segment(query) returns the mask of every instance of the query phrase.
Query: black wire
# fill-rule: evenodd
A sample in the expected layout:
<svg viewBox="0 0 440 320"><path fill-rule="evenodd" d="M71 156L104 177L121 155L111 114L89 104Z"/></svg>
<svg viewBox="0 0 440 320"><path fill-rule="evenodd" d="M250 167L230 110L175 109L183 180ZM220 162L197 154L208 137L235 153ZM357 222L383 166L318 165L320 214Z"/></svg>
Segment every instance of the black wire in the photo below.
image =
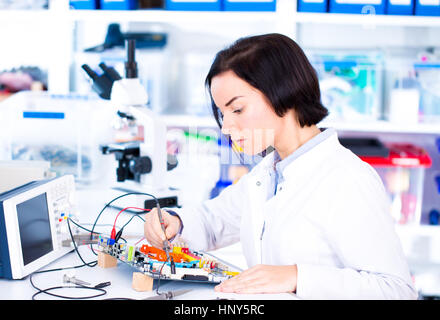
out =
<svg viewBox="0 0 440 320"><path fill-rule="evenodd" d="M71 222L81 229L90 233L92 233L92 232L92 231L84 227L73 220L69 218ZM98 232L93 232L94 233L98 235L101 233Z"/></svg>
<svg viewBox="0 0 440 320"><path fill-rule="evenodd" d="M100 288L90 287L78 285L74 286L59 286L42 289L37 287L32 280L34 273L44 273L63 270L84 267L84 266L93 267L97 265L97 261L89 262L90 263L85 262L80 253L74 239L70 226L70 221L74 221L69 218L68 217L67 222L68 228L72 243L73 243L75 251L80 259L83 263L82 265L70 267L51 269L47 270L37 271L31 274L29 278L32 287L39 291L32 296L32 300L35 300L35 297L39 295L44 293L59 298L76 300L83 299L89 299L101 296L107 293L104 289ZM95 295L90 296L78 297L72 297L59 295L49 292L55 290L62 289L65 288L76 288L93 290L100 291L100 293ZM79 226L75 221L74 223Z"/></svg>
<svg viewBox="0 0 440 320"><path fill-rule="evenodd" d="M59 298L66 299L77 300L90 299L105 295L107 291L101 288L91 287L79 285L71 286L60 286L50 287L45 289L41 289L36 286L32 280L33 274L31 274L29 279L31 284L34 289L39 290L32 296L32 300L35 300L35 297L43 293L52 296ZM65 289L66 288L71 288L93 290L95 290L101 292L95 295L79 297L66 296L52 293L50 291L61 289ZM44 272L54 271L52 270L48 270Z"/></svg>
<svg viewBox="0 0 440 320"><path fill-rule="evenodd" d="M149 212L140 212L138 213L134 213L135 215L130 218L120 229L122 229L127 225L136 217L137 217L143 221L145 222L145 218L144 220L140 215L141 214L145 214Z"/></svg>
<svg viewBox="0 0 440 320"><path fill-rule="evenodd" d="M85 228L69 218L67 219L67 223L70 237L74 247L74 250L77 254L80 259L83 263L82 265L45 270L37 271L31 274L29 278L31 284L33 288L38 291L32 296L32 300L35 300L35 297L41 294L45 294L64 299L78 300L95 298L106 294L108 292L101 288L84 286L80 285L70 286L58 286L42 289L37 287L32 280L33 275L36 273L44 273L57 271L78 268L86 266L91 267L95 267L97 264L97 260L90 262L86 262L82 257L79 251L74 238L70 225L70 221L80 228L86 231L90 232L90 239L93 240L93 234L101 234L93 231L100 216L105 209L112 203L117 200L125 196L134 194L151 196L156 202L159 208L159 203L156 197L152 195L147 193L135 192L131 192L120 196L113 199L101 210L92 226L92 231ZM95 295L79 297L65 296L56 294L49 292L56 290L63 289L66 288L73 288L99 291L99 293ZM122 229L132 221L136 216L145 221L137 212L127 223L123 225ZM90 245L91 249L94 254L97 255L93 250L91 243ZM118 299L123 299L121 298L115 298ZM163 264L161 270L162 272Z"/></svg>
<svg viewBox="0 0 440 320"><path fill-rule="evenodd" d="M94 229L101 215L104 211L107 208L114 202L119 199L126 196L131 195L144 195L152 197L155 201L158 208L159 208L159 202L157 198L155 196L148 193L138 192L128 192L113 199L105 205L99 213L93 224L90 237L91 241L93 235ZM93 254L98 255L94 252L92 244L91 246L90 244L91 252L92 250ZM136 215L138 214L137 212Z"/></svg>
<svg viewBox="0 0 440 320"><path fill-rule="evenodd" d="M161 276L162 270L163 268L170 258L170 256L168 256L164 263L162 265L159 272L157 284L156 289L156 294L159 295L160 295L159 290Z"/></svg>
<svg viewBox="0 0 440 320"><path fill-rule="evenodd" d="M70 224L70 218L68 218L67 221L68 228L75 251L80 259L83 263L86 266L90 267L94 267L97 265L98 261L96 260L88 263L84 261L84 260L79 252L78 248L74 239L73 235L71 231Z"/></svg>
<svg viewBox="0 0 440 320"><path fill-rule="evenodd" d="M121 227L118 229L123 230L133 219L133 218L137 217L141 219L141 220L145 222L145 220L141 217L137 215L134 215L134 216L130 218L128 222L126 223ZM73 220L69 220L73 223L80 228L90 233L92 233L92 231L84 227ZM102 233L97 232L93 232L94 234L101 235ZM127 243L127 240L121 237L119 238L123 240L124 240L125 243ZM107 224L109 225L100 225L103 226L114 226L111 224Z"/></svg>

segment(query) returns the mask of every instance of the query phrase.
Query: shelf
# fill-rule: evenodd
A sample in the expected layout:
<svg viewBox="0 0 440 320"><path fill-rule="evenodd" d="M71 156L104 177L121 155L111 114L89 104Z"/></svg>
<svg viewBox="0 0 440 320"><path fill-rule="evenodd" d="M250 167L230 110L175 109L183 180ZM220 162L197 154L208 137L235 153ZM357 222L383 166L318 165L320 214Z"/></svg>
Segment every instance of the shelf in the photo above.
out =
<svg viewBox="0 0 440 320"><path fill-rule="evenodd" d="M213 117L205 116L178 115L163 115L162 113L161 117L168 127L179 127L200 128L204 127L211 128L218 128L218 125Z"/></svg>
<svg viewBox="0 0 440 320"><path fill-rule="evenodd" d="M416 16L381 15L355 14L320 13L315 13L297 12L294 16L294 20L296 23L309 24L323 24L344 25L379 26L413 27L440 27L440 17Z"/></svg>
<svg viewBox="0 0 440 320"><path fill-rule="evenodd" d="M331 127L341 131L370 132L397 133L426 134L440 134L440 124L432 124L422 123L410 125L404 124L396 124L385 121L363 122L355 123L327 121L324 121L317 126L322 127ZM175 115L161 115L168 127L203 127L216 128L218 127L213 117L207 116Z"/></svg>
<svg viewBox="0 0 440 320"><path fill-rule="evenodd" d="M0 22L24 21L33 22L59 20L74 22L83 21L114 22L147 22L177 24L208 24L213 23L225 26L229 24L236 24L241 23L245 24L254 23L277 23L277 12L234 12L220 11L216 12L192 11L143 10L43 10L14 10L0 10Z"/></svg>
<svg viewBox="0 0 440 320"><path fill-rule="evenodd" d="M55 20L64 19L71 21L99 21L110 22L114 21L125 22L157 22L174 24L189 23L219 23L226 25L229 23L276 23L282 12L245 12L223 11L174 11L149 9L144 10L0 10L0 21L34 21L51 19ZM440 27L440 17L416 16L376 15L354 14L320 13L293 12L288 15L293 23L304 24L362 25L369 26L425 27ZM284 12L284 17L288 16Z"/></svg>
<svg viewBox="0 0 440 320"><path fill-rule="evenodd" d="M338 130L345 131L370 132L398 133L425 134L440 134L440 125L438 124L423 123L413 124L401 124L391 123L387 121L381 120L376 121L366 122L346 122L324 121L317 126L322 127L332 127Z"/></svg>
<svg viewBox="0 0 440 320"><path fill-rule="evenodd" d="M8 22L6 23L15 22L28 22L30 23L44 21L48 21L48 19L54 19L56 16L52 11L43 9L39 10L14 10L0 10L0 22Z"/></svg>
<svg viewBox="0 0 440 320"><path fill-rule="evenodd" d="M147 10L70 10L66 16L73 21L108 21L131 22L158 22L174 24L187 23L219 23L223 24L234 23L253 23L275 22L277 15L275 12L238 12L214 11L210 12L200 11L174 11L146 9Z"/></svg>
<svg viewBox="0 0 440 320"><path fill-rule="evenodd" d="M436 225L402 225L396 224L396 231L399 235L404 236L402 235L411 236L415 236L436 237L440 237L440 226Z"/></svg>

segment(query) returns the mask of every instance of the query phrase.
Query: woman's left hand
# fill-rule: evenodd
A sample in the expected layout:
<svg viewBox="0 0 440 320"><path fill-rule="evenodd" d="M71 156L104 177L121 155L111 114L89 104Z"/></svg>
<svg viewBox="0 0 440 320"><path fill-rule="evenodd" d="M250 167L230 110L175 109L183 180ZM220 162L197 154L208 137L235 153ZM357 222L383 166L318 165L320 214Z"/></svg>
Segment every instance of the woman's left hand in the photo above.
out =
<svg viewBox="0 0 440 320"><path fill-rule="evenodd" d="M295 265L282 266L266 265L256 265L232 278L224 281L215 287L215 291L222 292L249 293L271 293L294 292L296 291L297 281L297 266Z"/></svg>

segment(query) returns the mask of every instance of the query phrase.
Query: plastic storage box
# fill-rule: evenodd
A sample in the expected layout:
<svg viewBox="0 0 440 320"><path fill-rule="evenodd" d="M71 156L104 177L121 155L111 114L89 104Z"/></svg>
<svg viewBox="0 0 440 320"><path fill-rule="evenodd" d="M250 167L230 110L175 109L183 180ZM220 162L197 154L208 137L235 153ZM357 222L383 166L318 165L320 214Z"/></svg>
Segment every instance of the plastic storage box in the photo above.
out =
<svg viewBox="0 0 440 320"><path fill-rule="evenodd" d="M386 94L385 109L385 116L389 121L404 124L415 124L420 122L436 124L440 122L440 61L434 60L429 60L425 55L421 55L417 60L414 55L399 57L395 55L391 55L386 61L386 79L385 90Z"/></svg>
<svg viewBox="0 0 440 320"><path fill-rule="evenodd" d="M297 8L298 12L327 12L328 8L328 0L298 0L297 4Z"/></svg>
<svg viewBox="0 0 440 320"><path fill-rule="evenodd" d="M137 1L135 0L100 0L100 5L101 9L106 10L132 10L137 9Z"/></svg>
<svg viewBox="0 0 440 320"><path fill-rule="evenodd" d="M221 0L166 0L165 5L166 10L172 10L193 11L219 11L222 9L222 5Z"/></svg>
<svg viewBox="0 0 440 320"><path fill-rule="evenodd" d="M69 2L70 6L74 9L84 9L89 10L98 9L99 7L99 0L70 0Z"/></svg>
<svg viewBox="0 0 440 320"><path fill-rule="evenodd" d="M362 121L369 120L373 121L382 117L382 89L384 60L383 55L377 52L364 53L360 53L344 51L318 51L312 52L308 51L307 54L318 75L320 85L322 101L324 105L329 111L328 120L335 120Z"/></svg>
<svg viewBox="0 0 440 320"><path fill-rule="evenodd" d="M415 0L415 15L430 16L440 16L440 2L437 0Z"/></svg>
<svg viewBox="0 0 440 320"><path fill-rule="evenodd" d="M390 212L397 223L402 224L420 224L421 220L423 193L425 170L431 166L432 162L430 157L426 151L419 147L411 144L385 144L389 148L390 152L388 157L376 157L360 156L360 158L374 167L380 176L389 195L391 207Z"/></svg>
<svg viewBox="0 0 440 320"><path fill-rule="evenodd" d="M100 154L99 145L111 141L113 132L111 127L112 121L116 116L116 111L107 101L96 96L70 95L54 95L47 92L38 92L24 91L13 95L0 104L2 112L0 131L0 160L34 160L50 162L52 170L58 175L73 174L77 181L88 182L113 174L113 172L101 172L105 167L101 160L106 161L105 156Z"/></svg>
<svg viewBox="0 0 440 320"><path fill-rule="evenodd" d="M415 62L413 66L415 73L415 77L417 81L420 92L419 117L419 122L434 123L440 123L440 62Z"/></svg>
<svg viewBox="0 0 440 320"><path fill-rule="evenodd" d="M390 15L413 15L414 13L414 0L387 0L386 7L386 13Z"/></svg>
<svg viewBox="0 0 440 320"><path fill-rule="evenodd" d="M223 0L223 9L226 11L276 11L276 0Z"/></svg>
<svg viewBox="0 0 440 320"><path fill-rule="evenodd" d="M329 0L329 12L336 13L341 13L364 14L385 14L385 0L367 0L363 1L355 0Z"/></svg>

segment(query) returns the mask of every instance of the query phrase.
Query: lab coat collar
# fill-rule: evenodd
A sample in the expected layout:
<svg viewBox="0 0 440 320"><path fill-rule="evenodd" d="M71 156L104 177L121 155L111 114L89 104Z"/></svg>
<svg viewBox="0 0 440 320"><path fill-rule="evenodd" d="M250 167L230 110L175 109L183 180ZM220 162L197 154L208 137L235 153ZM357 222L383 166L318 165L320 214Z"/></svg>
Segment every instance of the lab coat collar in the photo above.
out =
<svg viewBox="0 0 440 320"><path fill-rule="evenodd" d="M286 166L283 173L284 178L287 179L291 178L295 175L299 175L303 176L307 174L311 174L311 170L312 171L316 170L322 162L327 161L331 153L335 152L338 148L342 146L339 142L337 133L334 129L332 133L327 139L322 141L307 152L303 154Z"/></svg>
<svg viewBox="0 0 440 320"><path fill-rule="evenodd" d="M330 136L322 141L311 149L306 152L302 154L297 158L286 166L283 172L283 176L287 178L299 170L303 170L306 168L313 169L318 162L325 161L326 156L331 152L338 146L341 146L339 142L336 130L332 128L328 128L327 130L331 130ZM255 174L260 175L264 172L270 172L273 168L275 157L275 152L271 152L271 153L265 156L257 167Z"/></svg>

